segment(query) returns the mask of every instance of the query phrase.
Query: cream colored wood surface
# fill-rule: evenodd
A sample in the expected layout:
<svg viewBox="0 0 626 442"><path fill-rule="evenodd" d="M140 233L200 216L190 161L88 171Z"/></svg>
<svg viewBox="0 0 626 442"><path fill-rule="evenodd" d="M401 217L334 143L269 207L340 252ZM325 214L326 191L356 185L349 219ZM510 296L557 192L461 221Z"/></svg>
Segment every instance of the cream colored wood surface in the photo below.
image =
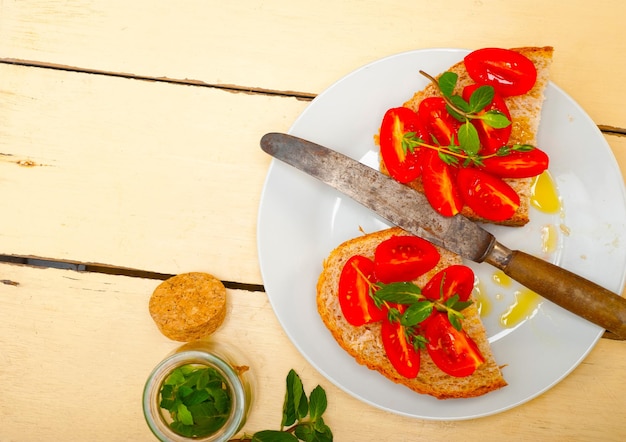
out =
<svg viewBox="0 0 626 442"><path fill-rule="evenodd" d="M314 2L286 0L246 1L194 0L172 1L76 0L54 5L44 0L3 1L0 12L0 56L129 74L197 80L208 83L249 88L318 93L342 76L366 63L402 51L434 47L477 48L487 46L553 45L557 50L553 76L554 81L577 100L599 124L618 126L624 116L620 109L626 99L626 84L619 80L626 72L626 39L622 36L626 6L622 0L522 1L483 0L341 0L321 0Z"/></svg>
<svg viewBox="0 0 626 442"><path fill-rule="evenodd" d="M270 158L259 147L260 136L269 131L285 131L309 102L287 97L234 93L213 89L7 65L0 65L0 77L4 78L0 90L0 173L6 210L0 221L1 253L92 262L174 274L210 263L215 276L225 280L261 284L255 241L258 203Z"/></svg>
<svg viewBox="0 0 626 442"><path fill-rule="evenodd" d="M623 173L626 167L626 119L622 104L626 102L626 40L623 33L626 5L621 0L591 1L402 0L301 2L284 0L219 2L215 0L152 1L74 0L66 1L0 1L0 254L95 263L165 273L207 271L228 282L262 284L256 249L256 216L269 159L257 146L265 132L287 130L313 97L351 70L385 56L419 48L548 45L557 48L551 77L601 125L613 127L604 133ZM154 440L141 414L140 393L150 369L178 345L159 334L146 307L157 280L0 264L0 441ZM239 345L250 357L257 382L257 398L245 431L279 427L285 376L291 367L301 374L307 391L319 383L328 391L329 407L325 418L338 441L421 440L626 440L626 342L603 340L570 376L542 396L510 411L478 420L455 422L422 421L390 414L356 400L328 382L297 351L282 330L263 292L229 289L229 316L214 338Z"/></svg>
<svg viewBox="0 0 626 442"><path fill-rule="evenodd" d="M52 269L40 269L0 264L0 310L4 318L0 323L0 376L2 380L0 441L64 440L69 441L153 441L141 411L141 397L143 385L152 368L180 344L163 338L150 317L147 307L149 297L159 281ZM329 402L326 420L338 441L423 440L449 440L458 436L469 441L524 440L618 440L624 433L624 391L622 386L626 357L622 342L602 340L587 359L566 379L547 393L523 406L498 415L471 421L447 422L423 421L399 416L365 405L328 382L303 359L281 330L264 293L228 290L228 319L212 338L237 346L247 357L256 380L255 402L244 432L279 428L286 373L293 368L300 374L307 392L319 384L326 390Z"/></svg>

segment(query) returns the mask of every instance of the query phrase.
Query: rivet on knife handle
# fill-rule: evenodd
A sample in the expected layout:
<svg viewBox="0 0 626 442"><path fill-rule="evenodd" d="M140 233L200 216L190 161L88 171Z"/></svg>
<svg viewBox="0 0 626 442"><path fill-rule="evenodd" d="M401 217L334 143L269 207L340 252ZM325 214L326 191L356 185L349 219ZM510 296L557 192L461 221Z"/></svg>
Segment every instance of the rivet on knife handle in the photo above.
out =
<svg viewBox="0 0 626 442"><path fill-rule="evenodd" d="M626 339L626 299L578 275L536 257L520 251L510 251L497 242L491 255L487 257L485 261L499 268L506 274L526 287L556 304L615 334L617 339Z"/></svg>

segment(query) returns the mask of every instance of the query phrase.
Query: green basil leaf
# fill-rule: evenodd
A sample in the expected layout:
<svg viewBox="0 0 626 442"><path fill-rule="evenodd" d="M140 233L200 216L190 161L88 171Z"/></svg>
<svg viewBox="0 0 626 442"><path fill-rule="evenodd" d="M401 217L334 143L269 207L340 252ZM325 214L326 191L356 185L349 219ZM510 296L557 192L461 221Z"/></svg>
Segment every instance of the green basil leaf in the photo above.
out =
<svg viewBox="0 0 626 442"><path fill-rule="evenodd" d="M202 389L204 390L195 390L190 394L184 398L183 403L188 406L198 404L207 400L210 396L208 390Z"/></svg>
<svg viewBox="0 0 626 442"><path fill-rule="evenodd" d="M458 331L461 331L462 329L461 319L453 310L449 310L448 313L448 319L453 327Z"/></svg>
<svg viewBox="0 0 626 442"><path fill-rule="evenodd" d="M471 95L469 101L469 112L476 113L480 112L482 110L492 102L495 94L493 86L484 85L477 88Z"/></svg>
<svg viewBox="0 0 626 442"><path fill-rule="evenodd" d="M446 71L439 77L438 84L441 92L444 96L448 97L452 96L455 87L458 79L458 75L454 72Z"/></svg>
<svg viewBox="0 0 626 442"><path fill-rule="evenodd" d="M182 424L187 425L193 425L193 418L191 413L188 409L187 406L182 403L179 403L177 409L177 415L178 419Z"/></svg>
<svg viewBox="0 0 626 442"><path fill-rule="evenodd" d="M252 437L251 442L297 442L298 438L290 433L274 430L265 430L255 433Z"/></svg>
<svg viewBox="0 0 626 442"><path fill-rule="evenodd" d="M433 302L429 301L421 301L412 305L406 309L402 316L401 325L408 327L414 326L420 323L430 316L433 310Z"/></svg>
<svg viewBox="0 0 626 442"><path fill-rule="evenodd" d="M175 410L176 396L173 385L163 385L161 392L161 398L159 406L170 411Z"/></svg>
<svg viewBox="0 0 626 442"><path fill-rule="evenodd" d="M196 384L196 389L198 390L202 390L207 387L208 384L210 379L209 371L207 370L201 370L197 379Z"/></svg>
<svg viewBox="0 0 626 442"><path fill-rule="evenodd" d="M471 301L458 301L451 307L455 310L459 312L472 305L474 303Z"/></svg>
<svg viewBox="0 0 626 442"><path fill-rule="evenodd" d="M295 428L294 435L300 440L307 442L315 442L315 431L310 421L305 423L301 423Z"/></svg>
<svg viewBox="0 0 626 442"><path fill-rule="evenodd" d="M495 110L489 110L479 118L483 121L489 126L498 129L504 128L510 126L511 122L506 116L506 115L499 111Z"/></svg>
<svg viewBox="0 0 626 442"><path fill-rule="evenodd" d="M178 396L182 398L184 398L188 396L192 393L193 393L194 389L185 385L181 385L178 390Z"/></svg>
<svg viewBox="0 0 626 442"><path fill-rule="evenodd" d="M283 416L281 424L282 427L293 425L298 420L304 417L308 414L308 403L301 379L293 369L288 374L286 381L286 390L285 399L283 407Z"/></svg>
<svg viewBox="0 0 626 442"><path fill-rule="evenodd" d="M326 411L327 405L327 399L325 391L319 385L311 391L309 398L309 415L311 420L315 421L319 418L321 418L322 414Z"/></svg>
<svg viewBox="0 0 626 442"><path fill-rule="evenodd" d="M439 151L438 155L441 160L445 163L449 165L454 165L458 164L458 159L456 156L444 153L443 151Z"/></svg>
<svg viewBox="0 0 626 442"><path fill-rule="evenodd" d="M476 155L481 148L480 141L477 130L473 124L469 122L462 124L458 131L458 136L460 145L463 150L469 155Z"/></svg>
<svg viewBox="0 0 626 442"><path fill-rule="evenodd" d="M419 301L424 298L421 294L421 289L415 284L408 282L398 282L396 283L385 284L379 283L380 288L376 291L374 296L384 301L402 304L412 304Z"/></svg>
<svg viewBox="0 0 626 442"><path fill-rule="evenodd" d="M505 156L510 154L513 149L509 146L505 146L507 145L500 147L496 152L496 156Z"/></svg>
<svg viewBox="0 0 626 442"><path fill-rule="evenodd" d="M185 375L183 371L183 367L179 367L172 371L168 376L164 382L164 385L176 385L183 384L185 381Z"/></svg>
<svg viewBox="0 0 626 442"><path fill-rule="evenodd" d="M513 150L521 152L527 152L531 151L535 149L535 146L526 144L516 144L512 146L512 148Z"/></svg>
<svg viewBox="0 0 626 442"><path fill-rule="evenodd" d="M457 107L462 111L467 113L471 112L471 108L468 102L464 100L461 96L457 95L454 95L450 97L450 101Z"/></svg>

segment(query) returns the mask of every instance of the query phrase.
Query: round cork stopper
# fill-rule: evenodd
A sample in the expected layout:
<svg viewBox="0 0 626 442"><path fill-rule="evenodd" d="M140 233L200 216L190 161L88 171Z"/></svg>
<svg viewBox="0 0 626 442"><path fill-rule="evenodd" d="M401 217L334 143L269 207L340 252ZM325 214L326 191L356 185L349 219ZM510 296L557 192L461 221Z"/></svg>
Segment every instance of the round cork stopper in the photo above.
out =
<svg viewBox="0 0 626 442"><path fill-rule="evenodd" d="M159 330L167 337L173 340L187 342L204 337L212 333L223 323L226 313L226 289L220 280L209 274L198 272L193 272L174 276L162 282L154 291L149 302L149 311Z"/></svg>

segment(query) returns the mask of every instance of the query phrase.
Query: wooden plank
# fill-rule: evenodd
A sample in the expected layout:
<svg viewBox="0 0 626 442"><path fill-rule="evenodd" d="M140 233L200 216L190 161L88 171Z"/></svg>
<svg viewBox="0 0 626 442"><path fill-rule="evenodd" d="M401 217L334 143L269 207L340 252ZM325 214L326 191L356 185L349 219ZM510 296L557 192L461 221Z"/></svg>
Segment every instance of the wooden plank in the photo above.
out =
<svg viewBox="0 0 626 442"><path fill-rule="evenodd" d="M256 220L259 200L270 159L258 146L264 132L286 130L308 103L294 98L234 93L213 89L7 65L0 65L0 75L4 79L0 88L0 193L4 213L0 221L0 254L33 255L46 258L100 263L173 274L194 270L208 270L223 280L261 284L256 251Z"/></svg>
<svg viewBox="0 0 626 442"><path fill-rule="evenodd" d="M147 308L149 298L158 281L135 278L0 264L0 311L4 312L0 326L0 375L3 380L3 392L0 398L2 413L0 440L38 441L43 440L121 440L154 441L143 419L140 400L144 383L151 369L179 344L162 337L150 317ZM338 440L387 440L394 436L402 440L447 440L460 435L467 441L502 440L621 440L626 434L626 423L621 412L626 405L626 385L622 379L626 364L626 349L623 342L602 340L581 365L561 383L535 400L498 415L470 421L446 422L416 420L381 411L348 395L322 377L296 350L282 331L264 293L228 290L228 318L212 339L235 345L248 356L256 381L255 400L245 432L279 428L286 373L292 368L300 374L307 392L319 384L327 391L329 406L324 418Z"/></svg>
<svg viewBox="0 0 626 442"><path fill-rule="evenodd" d="M122 0L86 0L52 3L39 0L0 3L0 56L4 57L131 74L196 80L212 84L235 85L239 87L318 93L344 75L365 64L392 54L421 48L550 45L557 48L552 79L582 105L596 122L623 128L626 124L621 108L626 99L626 84L612 80L626 77L626 58L618 55L626 52L626 39L621 38L626 4L620 0L607 0L591 5L588 0L574 0L566 3L532 0L514 2L449 0L436 2L394 0L346 1L320 0L313 5L285 0L224 2L217 0L187 0L181 4L168 2L129 2Z"/></svg>
<svg viewBox="0 0 626 442"><path fill-rule="evenodd" d="M229 92L198 86L188 86L0 64L0 73L5 79L0 89L0 168L3 215L0 221L0 254L27 255L53 259L92 262L172 274L193 270L207 270L224 280L262 284L256 253L256 217L263 184L270 160L258 147L258 140L266 131L286 131L308 103L293 98ZM626 137L606 135L622 169L626 168Z"/></svg>

